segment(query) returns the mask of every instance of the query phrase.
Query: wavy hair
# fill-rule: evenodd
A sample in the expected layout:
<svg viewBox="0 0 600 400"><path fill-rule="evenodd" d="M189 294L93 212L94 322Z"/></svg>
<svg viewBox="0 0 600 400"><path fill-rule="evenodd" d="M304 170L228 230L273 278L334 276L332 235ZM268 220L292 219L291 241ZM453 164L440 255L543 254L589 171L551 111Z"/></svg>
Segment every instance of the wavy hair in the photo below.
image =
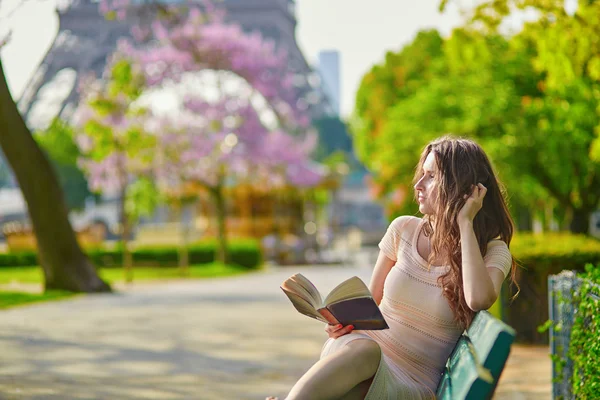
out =
<svg viewBox="0 0 600 400"><path fill-rule="evenodd" d="M457 215L466 202L464 195L472 192L471 185L482 184L488 189L482 205L473 222L473 228L482 256L486 255L488 241L498 238L509 246L514 232L514 224L510 215L505 198L506 194L505 189L494 173L490 161L482 148L472 140L450 136L444 136L428 144L423 151L416 169L413 185L417 183L423 174L423 164L429 153L434 152L438 171L436 175L438 192L435 196L435 214L425 216L424 235L430 237L431 249L428 259L429 264L433 265L433 260L440 258L450 267L449 271L437 279L443 289L443 294L454 314L456 322L466 329L476 313L467 306L463 290L461 244ZM518 296L519 286L516 280L516 263L513 257L510 276L512 285L517 286L517 292L513 297Z"/></svg>

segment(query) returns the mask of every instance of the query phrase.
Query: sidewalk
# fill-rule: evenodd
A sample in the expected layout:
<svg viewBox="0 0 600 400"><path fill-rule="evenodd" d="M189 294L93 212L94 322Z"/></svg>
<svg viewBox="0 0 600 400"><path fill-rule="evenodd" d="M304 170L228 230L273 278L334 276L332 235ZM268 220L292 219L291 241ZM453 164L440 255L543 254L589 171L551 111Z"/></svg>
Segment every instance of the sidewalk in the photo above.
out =
<svg viewBox="0 0 600 400"><path fill-rule="evenodd" d="M548 346L532 346L516 344L512 346L511 353L498 385L494 400L550 400L552 387L551 384L551 363Z"/></svg>
<svg viewBox="0 0 600 400"><path fill-rule="evenodd" d="M368 280L370 268L332 267L293 267L227 278L193 281L181 281L124 288L121 293L89 295L58 302L52 302L0 311L0 346L3 352L0 364L0 398L36 400L101 399L179 399L183 400L262 399L270 395L283 397L298 378L317 360L326 337L322 324L297 314L279 288L279 284L292 273L302 272L324 292L328 292L344 278L355 274ZM550 361L545 348L514 346L494 399L550 400Z"/></svg>

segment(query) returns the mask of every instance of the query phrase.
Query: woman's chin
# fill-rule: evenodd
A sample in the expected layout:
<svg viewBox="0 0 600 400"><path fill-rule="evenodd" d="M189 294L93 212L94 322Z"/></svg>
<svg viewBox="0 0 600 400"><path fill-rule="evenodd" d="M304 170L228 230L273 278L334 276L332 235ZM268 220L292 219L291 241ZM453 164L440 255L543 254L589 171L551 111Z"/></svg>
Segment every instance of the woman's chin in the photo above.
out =
<svg viewBox="0 0 600 400"><path fill-rule="evenodd" d="M431 214L431 210L427 207L422 204L419 204L419 212L424 215L428 215Z"/></svg>

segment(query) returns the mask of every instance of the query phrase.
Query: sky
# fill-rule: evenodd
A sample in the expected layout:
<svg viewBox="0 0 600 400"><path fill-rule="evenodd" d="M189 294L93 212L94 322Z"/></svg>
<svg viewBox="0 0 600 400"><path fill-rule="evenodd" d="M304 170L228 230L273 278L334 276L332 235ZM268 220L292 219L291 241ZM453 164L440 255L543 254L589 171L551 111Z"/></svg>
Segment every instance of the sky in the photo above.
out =
<svg viewBox="0 0 600 400"><path fill-rule="evenodd" d="M297 0L296 12L298 21L297 32L297 42L310 64L316 65L319 50L339 50L341 58L341 113L345 118L353 112L355 94L362 77L373 65L382 61L387 51L397 51L412 40L419 30L437 28L443 35L447 35L453 27L461 24L461 17L452 2L444 14L438 12L439 0ZM0 16L4 17L0 29L0 35L10 29L12 34L9 42L0 52L5 72L13 97L18 98L56 36L58 29L58 19L53 11L60 0L27 0L14 12L15 6L22 0L0 0Z"/></svg>

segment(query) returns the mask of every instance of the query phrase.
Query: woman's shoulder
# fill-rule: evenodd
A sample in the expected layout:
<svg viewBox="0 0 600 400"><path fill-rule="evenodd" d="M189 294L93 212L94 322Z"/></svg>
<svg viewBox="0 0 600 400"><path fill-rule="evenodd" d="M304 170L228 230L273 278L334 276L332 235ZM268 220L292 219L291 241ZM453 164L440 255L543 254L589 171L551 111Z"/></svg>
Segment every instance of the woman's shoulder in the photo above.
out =
<svg viewBox="0 0 600 400"><path fill-rule="evenodd" d="M494 238L487 242L488 249L490 247L495 247L499 246L504 248L508 248L506 242L499 238Z"/></svg>
<svg viewBox="0 0 600 400"><path fill-rule="evenodd" d="M413 216L409 215L404 215L396 218L391 222L389 228L399 233L406 230L414 230L423 219Z"/></svg>
<svg viewBox="0 0 600 400"><path fill-rule="evenodd" d="M508 245L502 240L498 238L497 238L490 240L487 244L487 253L488 255L495 254L506 254L510 255L510 251Z"/></svg>

